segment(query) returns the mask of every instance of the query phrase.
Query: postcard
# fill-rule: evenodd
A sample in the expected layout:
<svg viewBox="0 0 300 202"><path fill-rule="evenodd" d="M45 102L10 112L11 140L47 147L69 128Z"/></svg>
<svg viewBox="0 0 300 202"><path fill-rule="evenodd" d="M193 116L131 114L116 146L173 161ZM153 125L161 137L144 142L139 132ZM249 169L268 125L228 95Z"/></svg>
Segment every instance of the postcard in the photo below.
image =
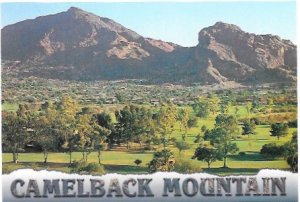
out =
<svg viewBox="0 0 300 202"><path fill-rule="evenodd" d="M59 201L188 201L281 201L298 202L297 69L297 50L296 1L242 1L140 2L1 2L2 11L1 42L2 192L4 202Z"/></svg>

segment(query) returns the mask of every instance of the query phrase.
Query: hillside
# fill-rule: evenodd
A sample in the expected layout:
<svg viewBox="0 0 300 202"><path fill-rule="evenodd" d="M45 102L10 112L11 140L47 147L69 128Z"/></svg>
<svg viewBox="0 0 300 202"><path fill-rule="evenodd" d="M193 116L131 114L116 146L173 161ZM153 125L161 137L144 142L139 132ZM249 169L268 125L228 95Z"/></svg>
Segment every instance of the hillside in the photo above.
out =
<svg viewBox="0 0 300 202"><path fill-rule="evenodd" d="M296 82L296 46L291 42L272 35L257 35L243 31L237 26L220 22L201 30L198 36L199 42L196 47L184 47L171 43L144 37L110 19L95 15L77 8L71 7L68 11L52 15L44 16L31 20L27 20L6 26L1 30L2 56L3 72L13 74L19 77L33 76L65 80L108 80L131 79L145 79L155 83L200 83L205 84L222 83L226 84L231 82L245 84L253 83L286 82Z"/></svg>

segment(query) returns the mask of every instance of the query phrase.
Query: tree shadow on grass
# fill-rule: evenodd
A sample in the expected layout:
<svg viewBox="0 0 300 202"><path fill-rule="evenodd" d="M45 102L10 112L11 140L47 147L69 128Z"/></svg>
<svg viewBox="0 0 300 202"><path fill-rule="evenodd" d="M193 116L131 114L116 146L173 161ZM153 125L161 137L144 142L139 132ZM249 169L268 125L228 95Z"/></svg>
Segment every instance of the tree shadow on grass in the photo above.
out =
<svg viewBox="0 0 300 202"><path fill-rule="evenodd" d="M260 169L258 168L209 168L203 168L203 172L204 172L208 173L222 176L225 175L239 175L248 174L253 175L258 173Z"/></svg>
<svg viewBox="0 0 300 202"><path fill-rule="evenodd" d="M278 159L275 158L270 158L272 157L262 155L258 152L246 152L245 155L229 155L229 159L233 160L234 161L273 161Z"/></svg>
<svg viewBox="0 0 300 202"><path fill-rule="evenodd" d="M46 164L42 162L20 162L16 164L12 162L6 162L8 163L3 163L3 173L9 173L15 170L22 169L47 170L60 171L66 172L70 172L69 163L63 163L49 162ZM103 165L105 169L106 173L115 173L126 174L130 173L134 174L138 173L139 174L144 174L148 173L148 171L147 167L141 166L125 165L121 165L103 164Z"/></svg>
<svg viewBox="0 0 300 202"><path fill-rule="evenodd" d="M134 174L139 173L148 173L148 169L146 167L140 166L124 165L119 165L105 164L104 166L106 171L109 173L115 173L126 174L130 173Z"/></svg>
<svg viewBox="0 0 300 202"><path fill-rule="evenodd" d="M44 170L51 170L56 171L69 172L70 170L68 166L69 166L69 163L62 163L50 162L46 163L40 162L19 162L16 164L12 162L6 162L2 164L2 173L9 173L15 170L22 169Z"/></svg>

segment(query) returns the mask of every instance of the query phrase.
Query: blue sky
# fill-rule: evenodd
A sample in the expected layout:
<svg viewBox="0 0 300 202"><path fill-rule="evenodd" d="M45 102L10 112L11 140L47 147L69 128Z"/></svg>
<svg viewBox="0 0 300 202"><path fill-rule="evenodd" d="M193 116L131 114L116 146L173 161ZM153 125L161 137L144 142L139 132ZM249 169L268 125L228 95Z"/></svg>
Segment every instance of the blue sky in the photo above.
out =
<svg viewBox="0 0 300 202"><path fill-rule="evenodd" d="M291 40L296 43L296 1L288 1L286 2L197 2L157 3L153 2L125 3L50 3L2 3L2 8L1 17L2 27L27 19L31 19L43 15L54 14L59 12L66 11L69 7L74 6L101 16L110 18L144 36L176 43L185 46L193 46L197 44L197 34L202 28L213 25L216 21L221 21L238 25L245 31L260 34L275 34L282 38Z"/></svg>

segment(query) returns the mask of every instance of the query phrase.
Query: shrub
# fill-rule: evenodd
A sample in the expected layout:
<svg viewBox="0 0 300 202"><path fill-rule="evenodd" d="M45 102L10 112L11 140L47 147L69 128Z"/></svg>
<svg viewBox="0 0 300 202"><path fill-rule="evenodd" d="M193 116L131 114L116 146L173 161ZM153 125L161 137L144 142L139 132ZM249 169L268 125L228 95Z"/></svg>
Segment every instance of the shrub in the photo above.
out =
<svg viewBox="0 0 300 202"><path fill-rule="evenodd" d="M75 161L70 165L71 171L72 172L80 173L82 172L93 173L104 174L105 172L104 168L103 166L98 164L99 163L86 163L85 161L81 160L79 161Z"/></svg>
<svg viewBox="0 0 300 202"><path fill-rule="evenodd" d="M239 152L240 157L241 156L245 156L247 154L244 152Z"/></svg>
<svg viewBox="0 0 300 202"><path fill-rule="evenodd" d="M284 148L285 149L283 146L279 146L274 143L270 143L263 145L260 152L263 155L269 156L273 158L283 156L284 152Z"/></svg>
<svg viewBox="0 0 300 202"><path fill-rule="evenodd" d="M104 167L101 165L97 163L90 163L83 169L87 172L92 173L97 173L104 174L105 172Z"/></svg>
<svg viewBox="0 0 300 202"><path fill-rule="evenodd" d="M297 120L298 119L294 120L288 122L288 126L291 128L297 128Z"/></svg>
<svg viewBox="0 0 300 202"><path fill-rule="evenodd" d="M174 167L174 171L175 171L179 173L192 173L201 172L202 170L199 164L196 163L190 160L182 159L176 159L175 162Z"/></svg>
<svg viewBox="0 0 300 202"><path fill-rule="evenodd" d="M142 162L142 160L138 159L137 158L134 162L138 167Z"/></svg>
<svg viewBox="0 0 300 202"><path fill-rule="evenodd" d="M87 165L85 161L81 160L79 161L73 161L71 165L69 167L71 168L71 172L80 172L84 171L84 167Z"/></svg>

